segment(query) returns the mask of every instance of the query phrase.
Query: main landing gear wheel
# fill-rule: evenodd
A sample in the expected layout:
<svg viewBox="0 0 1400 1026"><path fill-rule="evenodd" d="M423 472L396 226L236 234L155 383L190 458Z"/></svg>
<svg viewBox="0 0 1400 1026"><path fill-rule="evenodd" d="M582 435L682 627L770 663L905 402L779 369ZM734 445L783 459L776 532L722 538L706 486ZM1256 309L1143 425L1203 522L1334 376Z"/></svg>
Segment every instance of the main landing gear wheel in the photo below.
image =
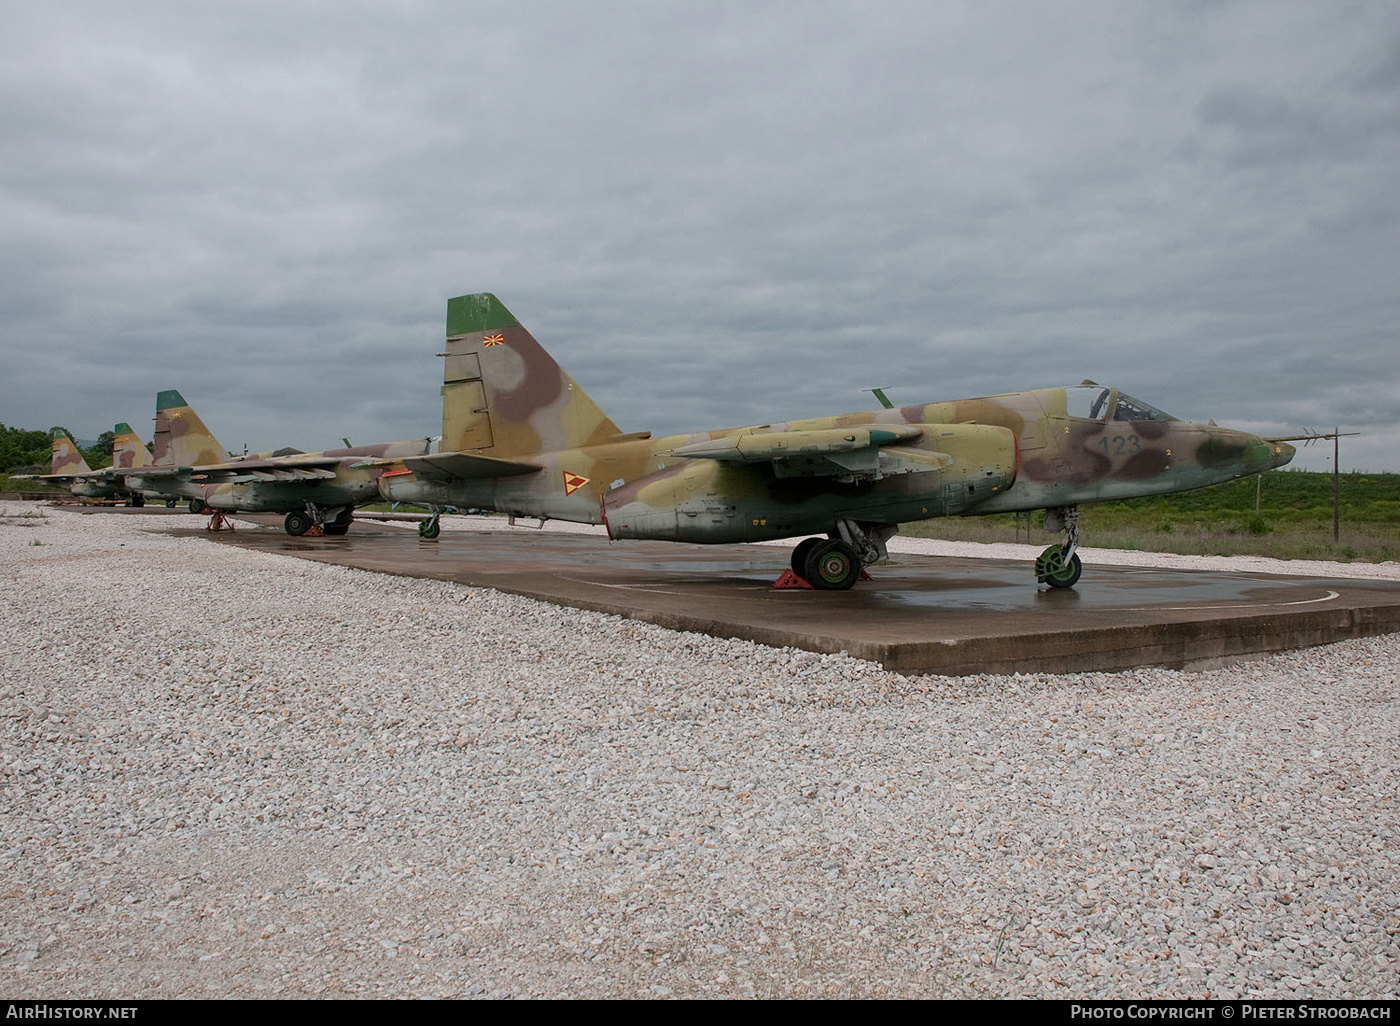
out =
<svg viewBox="0 0 1400 1026"><path fill-rule="evenodd" d="M177 504L177 500L173 498L168 498L165 503L166 508L175 508Z"/></svg>
<svg viewBox="0 0 1400 1026"><path fill-rule="evenodd" d="M204 509L204 503L202 499L195 498L191 498L188 503L188 508L191 513L198 514L202 513Z"/></svg>
<svg viewBox="0 0 1400 1026"><path fill-rule="evenodd" d="M794 574L806 580L807 566L807 560L813 550L823 543L824 539L817 537L811 537L803 540L796 545L791 554L790 566Z"/></svg>
<svg viewBox="0 0 1400 1026"><path fill-rule="evenodd" d="M1052 588L1071 588L1076 584L1082 574L1082 564L1078 554L1073 554L1067 563L1064 558L1064 549L1059 545L1051 545L1036 559L1035 568L1037 582L1048 584Z"/></svg>
<svg viewBox="0 0 1400 1026"><path fill-rule="evenodd" d="M331 521L325 522L322 526L323 533L327 536L344 536L353 520L353 512L349 509L345 509Z"/></svg>
<svg viewBox="0 0 1400 1026"><path fill-rule="evenodd" d="M284 528L289 535L298 536L304 535L313 525L312 519L309 514L303 511L292 511L287 514L284 520Z"/></svg>
<svg viewBox="0 0 1400 1026"><path fill-rule="evenodd" d="M438 538L441 530L440 525L440 514L434 513L429 519L419 523L418 530L421 538L428 540L433 540Z"/></svg>
<svg viewBox="0 0 1400 1026"><path fill-rule="evenodd" d="M145 504L145 497L142 495L133 495L128 502L128 506L135 508L142 508Z"/></svg>
<svg viewBox="0 0 1400 1026"><path fill-rule="evenodd" d="M802 575L813 588L821 590L849 590L859 578L861 570L860 558L852 547L839 540L818 541L808 554Z"/></svg>

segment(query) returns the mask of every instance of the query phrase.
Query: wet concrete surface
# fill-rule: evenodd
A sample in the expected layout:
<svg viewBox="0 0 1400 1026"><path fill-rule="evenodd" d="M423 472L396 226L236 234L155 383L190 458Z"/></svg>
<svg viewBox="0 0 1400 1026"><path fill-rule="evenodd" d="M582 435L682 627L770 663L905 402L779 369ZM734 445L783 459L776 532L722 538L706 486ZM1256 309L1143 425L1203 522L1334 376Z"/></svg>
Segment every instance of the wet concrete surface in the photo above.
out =
<svg viewBox="0 0 1400 1026"><path fill-rule="evenodd" d="M772 583L788 567L789 549L754 545L705 546L659 542L610 542L598 536L516 530L483 532L444 531L437 541L422 540L414 530L358 520L345 537L294 538L276 529L212 533L179 524L171 529L232 544L380 572L488 587L568 606L611 613L672 628L823 652L847 652L900 671L954 674L1110 670L1143 665L1189 666L1400 630L1400 582L1306 578L1262 574L1089 566L1073 591L1037 588L1029 562L906 555L870 571L872 578L847 593L773 589ZM265 517L263 524L280 525L280 517Z"/></svg>

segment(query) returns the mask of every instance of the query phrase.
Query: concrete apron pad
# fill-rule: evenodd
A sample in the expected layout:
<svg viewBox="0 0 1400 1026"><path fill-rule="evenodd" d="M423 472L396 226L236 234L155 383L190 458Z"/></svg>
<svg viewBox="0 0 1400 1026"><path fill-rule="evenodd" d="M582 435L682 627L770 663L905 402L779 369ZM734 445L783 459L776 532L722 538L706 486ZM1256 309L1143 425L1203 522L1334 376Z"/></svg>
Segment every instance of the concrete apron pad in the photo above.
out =
<svg viewBox="0 0 1400 1026"><path fill-rule="evenodd" d="M1400 630L1400 582L1088 565L1074 590L1037 588L1030 563L901 554L846 593L772 589L772 582L788 567L789 549L763 545L706 546L659 542L611 542L596 536L517 530L480 532L444 531L437 541L421 540L415 530L358 520L345 537L295 538L279 531L245 530L216 534L176 527L175 533L373 571L486 587L571 607L600 611L675 629L825 653L845 652L899 672L953 675L1109 671L1141 666L1189 667ZM266 524L280 526L280 517L252 518Z"/></svg>

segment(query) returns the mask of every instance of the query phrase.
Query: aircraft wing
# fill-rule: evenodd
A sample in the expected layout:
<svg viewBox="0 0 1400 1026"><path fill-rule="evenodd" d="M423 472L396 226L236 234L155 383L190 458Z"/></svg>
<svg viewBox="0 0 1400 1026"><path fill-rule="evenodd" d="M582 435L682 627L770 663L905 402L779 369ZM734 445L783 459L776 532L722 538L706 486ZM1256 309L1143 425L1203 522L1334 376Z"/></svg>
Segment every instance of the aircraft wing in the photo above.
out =
<svg viewBox="0 0 1400 1026"><path fill-rule="evenodd" d="M441 481L503 477L527 474L539 471L542 467L536 464L485 456L466 452L447 452L420 456L404 457L400 459L375 461L374 465L400 465L424 480Z"/></svg>
<svg viewBox="0 0 1400 1026"><path fill-rule="evenodd" d="M923 435L923 429L909 425L880 425L875 426L772 432L757 431L728 435L675 448L674 455L689 459L709 459L725 462L770 463L776 477L877 476L941 469L951 464L951 458L938 453L901 447L895 444L915 441Z"/></svg>
<svg viewBox="0 0 1400 1026"><path fill-rule="evenodd" d="M109 476L105 468L85 472L65 474L41 474L11 475L11 480L28 480L41 481L56 485L63 486L76 481L91 480L101 480Z"/></svg>
<svg viewBox="0 0 1400 1026"><path fill-rule="evenodd" d="M341 458L312 455L298 455L278 458L250 458L222 463L187 467L162 467L126 468L117 472L123 476L132 476L156 482L160 479L187 480L205 483L281 482L332 479L337 476L335 468L347 461Z"/></svg>

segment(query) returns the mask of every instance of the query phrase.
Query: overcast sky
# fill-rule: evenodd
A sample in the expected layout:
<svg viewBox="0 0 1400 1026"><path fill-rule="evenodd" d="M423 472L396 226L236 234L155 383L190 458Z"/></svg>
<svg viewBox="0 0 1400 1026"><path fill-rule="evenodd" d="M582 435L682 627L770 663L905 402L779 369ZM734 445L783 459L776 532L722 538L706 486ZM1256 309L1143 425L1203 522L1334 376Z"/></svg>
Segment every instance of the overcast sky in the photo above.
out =
<svg viewBox="0 0 1400 1026"><path fill-rule="evenodd" d="M866 386L885 386L901 404L1099 380L1181 416L1276 434L1343 426L1342 468L1400 471L1400 3L1333 0L801 3L405 2L0 2L0 423L96 435L124 419L149 438L156 390L178 387L227 446L313 448L439 434L442 335L449 296L494 291L624 430L697 430L871 408ZM1331 445L1310 448L1298 464L1330 469Z"/></svg>

